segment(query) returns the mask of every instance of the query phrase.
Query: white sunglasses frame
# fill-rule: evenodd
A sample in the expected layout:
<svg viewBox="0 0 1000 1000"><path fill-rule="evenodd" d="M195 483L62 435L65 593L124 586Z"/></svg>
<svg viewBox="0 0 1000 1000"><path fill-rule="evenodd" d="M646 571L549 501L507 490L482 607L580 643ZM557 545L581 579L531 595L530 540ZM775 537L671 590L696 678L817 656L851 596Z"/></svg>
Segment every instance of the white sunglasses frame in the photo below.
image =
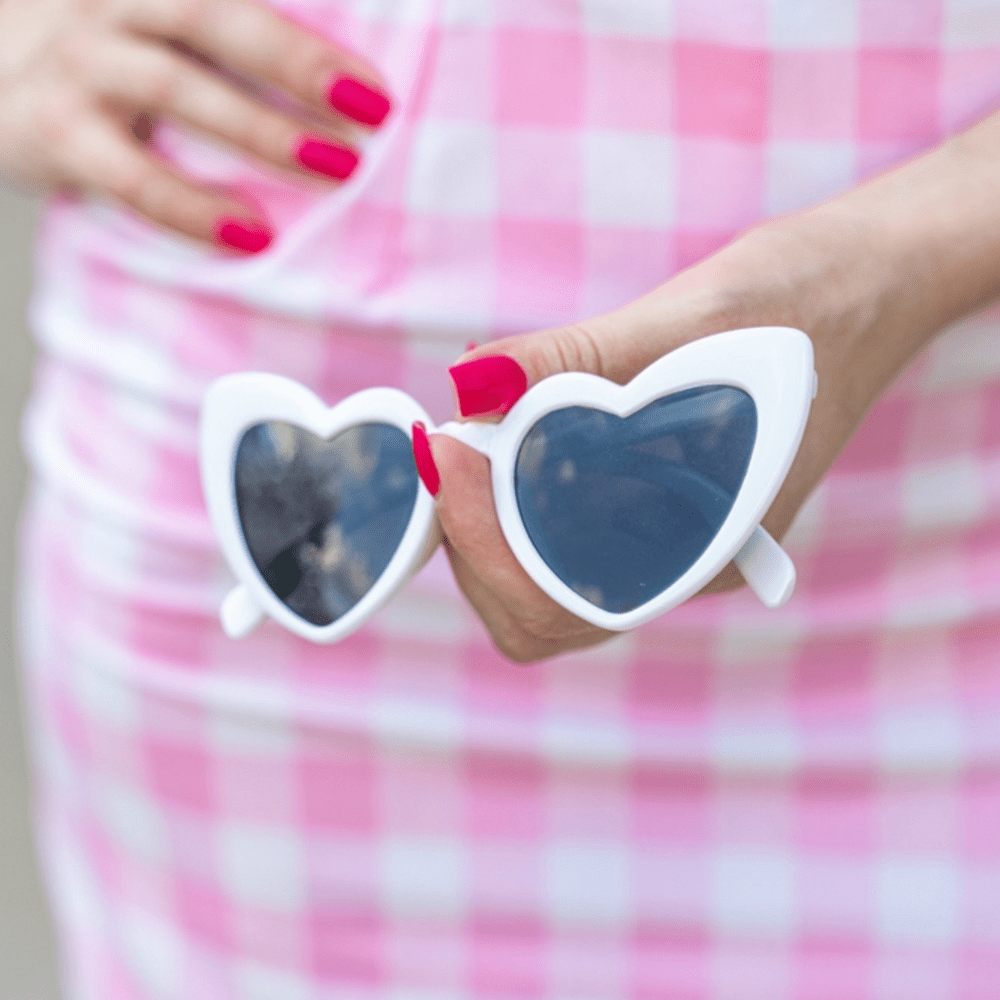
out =
<svg viewBox="0 0 1000 1000"><path fill-rule="evenodd" d="M223 553L239 583L224 600L219 614L225 632L234 639L246 635L267 614L292 631L315 642L335 642L357 629L383 606L431 556L441 537L431 495L421 486L404 537L382 575L352 609L327 626L317 626L299 617L270 590L253 561L240 524L235 497L235 461L241 437L252 425L273 420L296 424L324 439L361 422L379 422L398 427L410 438L414 421L423 421L429 433L447 434L490 458L495 506L505 538L526 572L557 603L593 625L612 631L630 630L677 606L703 588L732 560L765 606L777 609L792 595L796 572L790 558L759 524L783 482L799 446L817 386L811 340L801 331L784 327L760 327L728 332L695 340L658 359L624 387L587 373L562 373L543 380L528 391L499 423L449 422L436 428L420 404L398 389L376 388L360 392L329 408L307 388L285 377L261 373L243 373L221 377L211 385L204 401L201 424L201 470L206 501ZM516 500L514 474L520 443L543 415L568 406L586 406L626 417L659 398L707 384L733 386L749 393L757 409L757 430L746 473L729 514L705 551L674 583L641 606L625 613L609 612L589 602L563 582L538 555L521 520Z"/></svg>

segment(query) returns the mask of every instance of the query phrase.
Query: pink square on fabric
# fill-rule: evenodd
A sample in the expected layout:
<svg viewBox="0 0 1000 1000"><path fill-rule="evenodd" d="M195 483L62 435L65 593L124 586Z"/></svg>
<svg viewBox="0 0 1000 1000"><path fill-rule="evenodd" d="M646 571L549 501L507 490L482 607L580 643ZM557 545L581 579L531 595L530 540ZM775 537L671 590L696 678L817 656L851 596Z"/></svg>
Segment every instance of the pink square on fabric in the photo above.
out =
<svg viewBox="0 0 1000 1000"><path fill-rule="evenodd" d="M862 855L871 850L877 842L877 823L878 791L873 778L847 761L843 766L833 766L823 769L817 768L797 779L795 789L792 841L800 848L820 851L843 852Z"/></svg>
<svg viewBox="0 0 1000 1000"><path fill-rule="evenodd" d="M498 29L495 36L497 49L497 120L503 124L566 126L579 124L583 120L585 66L585 45L581 35L567 32L532 32L513 29Z"/></svg>
<svg viewBox="0 0 1000 1000"><path fill-rule="evenodd" d="M885 581L893 563L894 541L870 538L855 544L840 539L816 546L800 576L818 620L828 624L849 621L866 621L886 609L889 596ZM855 691L863 691L870 677L871 653L863 639L856 643L850 635L842 641L841 647L819 645L808 648L796 673L803 697L820 694L816 701L829 706L830 690L819 691L818 687L826 683L832 671L839 684L851 684Z"/></svg>
<svg viewBox="0 0 1000 1000"><path fill-rule="evenodd" d="M379 813L377 774L373 758L360 748L329 752L322 755L301 755L296 766L300 817L309 830L369 834L375 833Z"/></svg>
<svg viewBox="0 0 1000 1000"><path fill-rule="evenodd" d="M517 915L479 915L469 922L469 986L472 996L508 997L512 1000L535 1000L545 994L547 977L546 958L550 932L548 926L533 919Z"/></svg>
<svg viewBox="0 0 1000 1000"><path fill-rule="evenodd" d="M995 382L985 386L980 390L982 401L982 416L979 430L978 447L982 452L995 454L1000 452L1000 383Z"/></svg>
<svg viewBox="0 0 1000 1000"><path fill-rule="evenodd" d="M584 230L582 225L566 222L499 219L497 236L497 254L499 273L498 294L511 318L529 328L537 328L544 324L565 322L566 317L578 316L585 257Z"/></svg>
<svg viewBox="0 0 1000 1000"><path fill-rule="evenodd" d="M935 781L928 779L921 781L886 781L880 793L879 813L880 847L884 850L895 852L953 853L959 845L959 826L961 822L960 795L952 785L950 778L945 781Z"/></svg>
<svg viewBox="0 0 1000 1000"><path fill-rule="evenodd" d="M637 765L632 771L629 783L632 805L632 820L634 836L642 842L666 846L673 844L697 847L707 842L713 827L713 780L707 772L698 767Z"/></svg>
<svg viewBox="0 0 1000 1000"><path fill-rule="evenodd" d="M626 995L632 1000L702 1000L711 988L711 945L704 934L689 930L678 919L674 932L652 921L638 928L632 938L631 958L632 976Z"/></svg>
<svg viewBox="0 0 1000 1000"><path fill-rule="evenodd" d="M969 857L979 857L992 861L996 858L997 847L1000 842L1000 781L990 768L985 768L972 773L962 780L959 792L959 814L957 826L961 836L960 850L963 855Z"/></svg>
<svg viewBox="0 0 1000 1000"><path fill-rule="evenodd" d="M150 785L163 802L176 806L183 806L201 813L212 812L215 806L213 771L214 756L204 747L184 745L149 734L144 738L143 748Z"/></svg>
<svg viewBox="0 0 1000 1000"><path fill-rule="evenodd" d="M862 0L858 5L858 32L861 45L900 48L922 48L933 49L941 45L944 25L944 7L950 0Z"/></svg>
<svg viewBox="0 0 1000 1000"><path fill-rule="evenodd" d="M792 1000L868 1000L871 996L870 988L872 973L872 947L866 941L846 935L831 934L802 938L797 942L792 979L788 996Z"/></svg>
<svg viewBox="0 0 1000 1000"><path fill-rule="evenodd" d="M892 394L882 398L867 416L838 458L834 466L836 472L863 472L900 466L903 462L915 405L913 399Z"/></svg>
<svg viewBox="0 0 1000 1000"><path fill-rule="evenodd" d="M178 921L185 932L202 946L207 945L216 950L226 952L232 948L231 918L232 914L228 897L214 885L179 875L174 881L175 908Z"/></svg>
<svg viewBox="0 0 1000 1000"><path fill-rule="evenodd" d="M685 269L712 255L725 246L738 234L738 229L728 228L689 228L691 229L679 228L676 233L676 267L678 271Z"/></svg>
<svg viewBox="0 0 1000 1000"><path fill-rule="evenodd" d="M228 818L265 823L288 823L294 814L293 790L289 762L281 756L258 756L233 753L220 756L216 763L216 782L219 807Z"/></svg>
<svg viewBox="0 0 1000 1000"><path fill-rule="evenodd" d="M598 315L621 307L657 287L671 277L677 271L675 241L672 231L653 231L594 227L588 232L587 247L587 276L581 310L586 316Z"/></svg>
<svg viewBox="0 0 1000 1000"><path fill-rule="evenodd" d="M492 752L471 752L466 756L465 775L466 822L471 833L476 836L521 838L532 840L544 834L547 818L547 782L545 769L539 760L527 757L499 756Z"/></svg>
<svg viewBox="0 0 1000 1000"><path fill-rule="evenodd" d="M696 43L678 43L675 50L677 90L676 97L676 127L679 135L737 140L745 142L761 142L766 136L770 78L770 56L762 50Z"/></svg>
<svg viewBox="0 0 1000 1000"><path fill-rule="evenodd" d="M728 231L734 236L739 230L756 222L764 211L765 193L765 163L763 146L717 139L685 138L677 142L677 166L678 182L677 213L679 228Z"/></svg>
<svg viewBox="0 0 1000 1000"><path fill-rule="evenodd" d="M855 131L855 97L857 85L857 63L854 51L777 51L773 53L771 70L770 137L782 139L852 139Z"/></svg>
<svg viewBox="0 0 1000 1000"><path fill-rule="evenodd" d="M310 916L304 930L308 966L314 974L322 979L332 979L337 992L341 993L346 986L375 988L384 981L386 966L383 923L378 913L346 907L340 911L319 911Z"/></svg>
<svg viewBox="0 0 1000 1000"><path fill-rule="evenodd" d="M582 198L581 164L582 160L580 135L574 130L507 127L498 130L497 139L499 210L503 217L576 220L580 217Z"/></svg>
<svg viewBox="0 0 1000 1000"><path fill-rule="evenodd" d="M486 30L471 28L456 28L437 34L434 53L435 71L431 74L423 97L423 106L415 112L423 117L436 117L487 121L491 119L495 101L495 49L492 34ZM462 86L453 86L454 80L462 80Z"/></svg>
<svg viewBox="0 0 1000 1000"><path fill-rule="evenodd" d="M672 125L675 78L672 43L665 40L615 37L603 37L590 40L587 50L587 122L600 127L639 131L667 132Z"/></svg>
<svg viewBox="0 0 1000 1000"><path fill-rule="evenodd" d="M914 409L907 442L906 457L910 462L930 462L951 459L958 455L974 453L984 420L981 395L962 390L919 398Z"/></svg>
<svg viewBox="0 0 1000 1000"><path fill-rule="evenodd" d="M863 719L871 708L870 695L875 655L872 640L864 633L852 635L848 633L815 639L804 644L792 672L791 687L797 712L812 717L828 715L839 718L850 715ZM810 574L801 576L802 584L812 591L849 589L857 580L869 598L872 587L864 587L867 577L879 577L887 571L891 561L891 549L868 559L869 547L850 549L831 546L828 552L819 547L809 564ZM835 595L823 594L821 599L829 599Z"/></svg>
<svg viewBox="0 0 1000 1000"><path fill-rule="evenodd" d="M940 58L938 52L923 50L865 49L858 54L858 136L861 140L933 142L940 133L940 109L938 101Z"/></svg>
<svg viewBox="0 0 1000 1000"><path fill-rule="evenodd" d="M943 131L949 134L970 126L1000 106L1000 61L995 50L969 50L947 51L941 53L940 85L941 123Z"/></svg>

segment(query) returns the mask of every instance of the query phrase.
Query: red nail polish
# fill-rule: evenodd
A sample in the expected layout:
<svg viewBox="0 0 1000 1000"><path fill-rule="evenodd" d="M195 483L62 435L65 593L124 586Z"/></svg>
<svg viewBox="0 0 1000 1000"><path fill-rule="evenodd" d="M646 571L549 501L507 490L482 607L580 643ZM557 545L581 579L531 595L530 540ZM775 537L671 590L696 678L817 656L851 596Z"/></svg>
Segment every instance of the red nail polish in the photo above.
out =
<svg viewBox="0 0 1000 1000"><path fill-rule="evenodd" d="M503 414L509 411L527 389L527 376L519 364L512 358L501 354L472 360L448 369L455 387L461 414L466 417L490 414Z"/></svg>
<svg viewBox="0 0 1000 1000"><path fill-rule="evenodd" d="M268 247L273 240L273 234L270 228L263 223L226 218L217 221L215 233L217 242L225 246L243 251L252 254L260 253Z"/></svg>
<svg viewBox="0 0 1000 1000"><path fill-rule="evenodd" d="M436 497L440 488L440 477L432 454L426 429L422 422L418 421L412 425L412 442L415 461L418 473L424 485L432 497Z"/></svg>
<svg viewBox="0 0 1000 1000"><path fill-rule="evenodd" d="M387 97L357 80L349 77L341 77L331 86L328 96L330 104L343 114L365 125L378 126L383 122L391 109L391 103Z"/></svg>
<svg viewBox="0 0 1000 1000"><path fill-rule="evenodd" d="M470 352L476 349L480 346L476 341L470 340L466 345L465 349L466 353Z"/></svg>
<svg viewBox="0 0 1000 1000"><path fill-rule="evenodd" d="M353 173L359 162L357 154L349 148L314 139L304 139L296 151L296 157L301 164L311 170L339 180L344 180Z"/></svg>

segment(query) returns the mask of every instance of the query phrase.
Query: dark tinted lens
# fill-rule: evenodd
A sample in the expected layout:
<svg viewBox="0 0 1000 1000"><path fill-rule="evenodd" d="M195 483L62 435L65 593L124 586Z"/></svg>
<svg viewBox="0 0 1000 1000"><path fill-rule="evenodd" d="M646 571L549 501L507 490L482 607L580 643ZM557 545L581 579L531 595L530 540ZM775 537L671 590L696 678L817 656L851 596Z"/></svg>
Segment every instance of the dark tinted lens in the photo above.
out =
<svg viewBox="0 0 1000 1000"><path fill-rule="evenodd" d="M346 613L367 593L385 569L405 534L417 497L417 476L409 437L397 427L379 423L359 424L326 441L295 425L275 421L254 425L242 437L236 458L236 495L239 517L253 561L276 596L304 619L316 625L328 625Z"/></svg>
<svg viewBox="0 0 1000 1000"><path fill-rule="evenodd" d="M538 421L521 444L515 470L515 494L526 530L541 557L561 580L594 605L621 614L647 603L681 577L706 549L728 515L747 469L755 440L757 420L755 404L747 392L728 386L705 386L659 399L624 420L600 410L578 406L555 410Z"/></svg>

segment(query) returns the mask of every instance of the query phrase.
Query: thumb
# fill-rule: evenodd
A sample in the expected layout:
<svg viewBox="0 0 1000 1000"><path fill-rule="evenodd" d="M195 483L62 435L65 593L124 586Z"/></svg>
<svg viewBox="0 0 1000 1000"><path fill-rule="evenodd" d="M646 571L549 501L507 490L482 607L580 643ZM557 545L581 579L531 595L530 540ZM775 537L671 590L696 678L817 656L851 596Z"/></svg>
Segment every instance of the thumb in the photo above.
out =
<svg viewBox="0 0 1000 1000"><path fill-rule="evenodd" d="M462 418L505 414L529 388L550 375L571 371L588 372L623 385L654 361L684 343L727 328L717 317L712 322L701 308L692 308L693 303L665 294L662 288L616 311L581 322L495 341L464 354L449 370Z"/></svg>

